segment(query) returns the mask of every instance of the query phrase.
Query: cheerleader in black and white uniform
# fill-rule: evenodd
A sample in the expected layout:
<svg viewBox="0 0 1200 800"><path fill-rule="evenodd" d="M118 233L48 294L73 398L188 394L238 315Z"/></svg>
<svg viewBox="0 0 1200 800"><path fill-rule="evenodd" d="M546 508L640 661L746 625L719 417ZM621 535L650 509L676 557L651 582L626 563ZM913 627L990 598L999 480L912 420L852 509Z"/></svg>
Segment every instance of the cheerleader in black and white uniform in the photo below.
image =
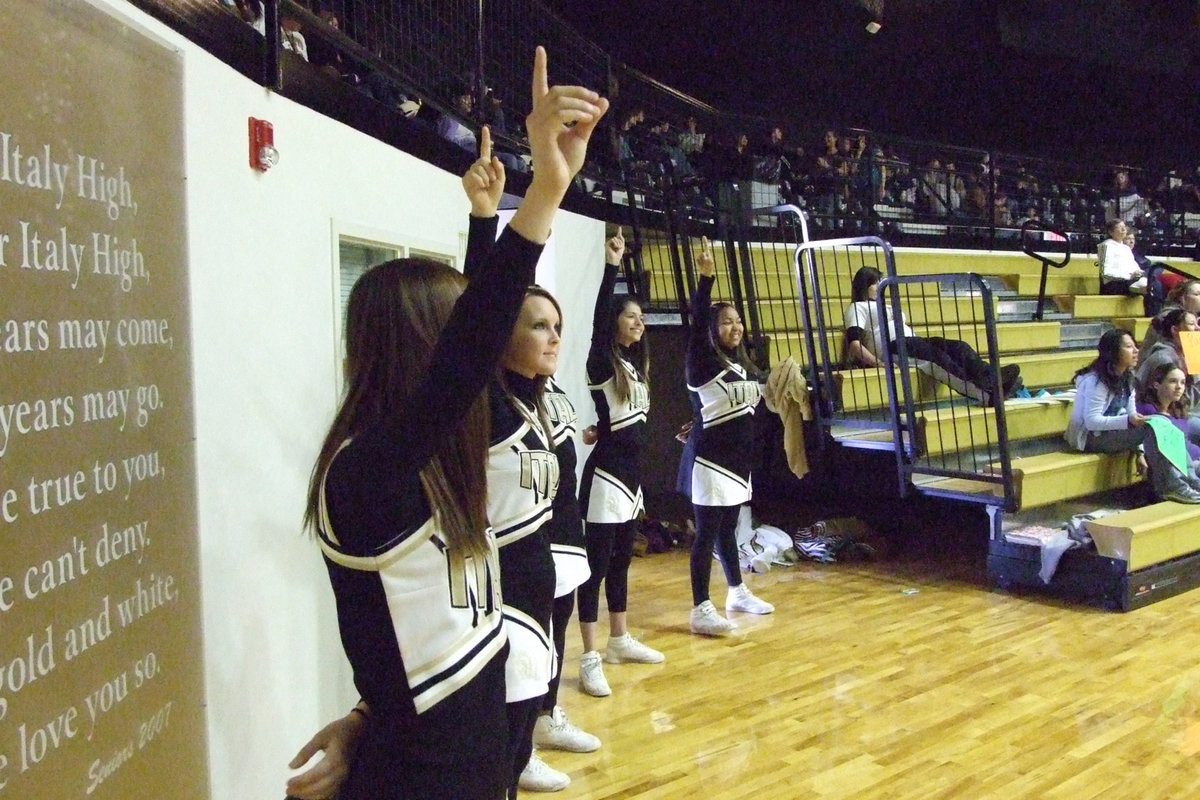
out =
<svg viewBox="0 0 1200 800"><path fill-rule="evenodd" d="M321 749L327 758L288 783L288 794L303 798L323 797L345 779L340 798L495 798L516 793L506 700L507 607L502 615L497 545L486 524L487 412L481 392L504 353L505 343L490 333L513 326L558 205L586 156L586 143L608 102L582 87L548 87L545 52L538 47L534 70L533 109L526 122L537 171L522 205L466 290L462 276L437 263L405 258L372 269L356 284L347 313L347 394L314 466L305 520L317 530L335 594L342 639L362 701L353 713L320 731L291 762L297 767ZM550 458L515 457L528 477L527 495L552 498L558 475L547 439L542 442ZM516 521L506 531L512 548L527 535ZM536 665L520 678L536 683ZM518 680L519 691L533 691L525 680ZM532 420L527 420L533 440L539 438Z"/></svg>
<svg viewBox="0 0 1200 800"><path fill-rule="evenodd" d="M602 662L662 663L664 654L634 639L627 629L626 613L629 571L638 519L644 509L638 462L643 443L649 406L648 363L641 306L631 297L612 296L625 245L621 230L606 242L606 264L594 311L592 340L587 363L588 382L598 415L598 423L584 432L584 444L596 443L586 462L578 495L585 522L587 552L591 575L578 591L579 616L583 651L580 664L580 688L587 694L599 697L612 693L604 675ZM609 639L603 659L597 649L597 629L600 585L604 584L610 623Z"/></svg>
<svg viewBox="0 0 1200 800"><path fill-rule="evenodd" d="M529 747L530 733L538 747L588 753L600 747L600 740L571 724L556 701L567 627L573 610L575 588L589 576L582 524L576 493L574 440L578 417L568 397L550 376L556 371L562 324L561 308L553 296L538 286L528 287L521 311L511 336L490 394L492 443L488 469L488 515L499 545L502 582L511 647L509 665L510 735L523 743L513 754L521 789L553 792L570 784L569 776L546 765ZM492 247L498 223L496 213L504 185L504 169L499 163L481 157L463 177L463 187L472 206L464 273L470 280ZM557 489L548 505L543 491L531 489L540 471L550 469L552 459Z"/></svg>
<svg viewBox="0 0 1200 800"><path fill-rule="evenodd" d="M708 595L714 542L729 586L725 610L769 615L775 607L755 596L742 581L737 553L736 526L740 507L751 499L751 471L753 415L761 397L761 374L748 358L743 343L744 328L735 307L727 303L710 303L716 268L709 241L705 237L697 263L700 279L691 301L691 322L686 361L686 374L694 415L680 473L690 472L689 486L697 532L689 561L694 608L690 617L690 630L701 635L721 635L736 626L718 613Z"/></svg>

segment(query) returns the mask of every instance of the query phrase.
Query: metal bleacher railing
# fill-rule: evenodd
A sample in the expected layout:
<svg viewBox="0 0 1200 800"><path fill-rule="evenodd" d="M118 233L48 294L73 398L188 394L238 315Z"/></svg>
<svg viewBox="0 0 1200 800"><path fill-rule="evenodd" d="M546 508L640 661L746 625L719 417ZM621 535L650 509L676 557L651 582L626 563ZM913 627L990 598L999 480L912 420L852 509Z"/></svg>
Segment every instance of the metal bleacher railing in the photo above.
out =
<svg viewBox="0 0 1200 800"><path fill-rule="evenodd" d="M1200 222L1200 189L1169 174L1158 181L1146 170L1100 165L1075 165L908 139L877 132L795 125L782 140L768 141L768 119L725 113L619 63L534 0L488 3L464 0L264 0L158 0L131 0L264 84L286 93L286 82L314 77L306 92L288 96L354 126L367 116L357 105L369 104L371 119L390 115L396 128L432 136L432 119L446 114L470 128L505 122L496 139L514 157L526 154L519 126L528 110L528 55L538 43L550 51L552 81L590 85L608 94L614 106L573 195L594 216L627 228L626 284L661 321L686 321L699 236L712 238L718 263L717 297L734 302L746 323L748 347L763 367L793 356L811 372L819 417L835 439L861 447L896 448L903 475L931 491L954 492L1013 507L1004 405L993 393L986 404L958 397L912 362L900 344L887 370L841 370L842 321L854 269L873 264L888 278L880 294L923 335L966 340L997 370L998 347L992 288L975 275L897 276L892 249L894 245L1021 250L1031 229L1060 231L1062 250L1093 258L1107 218L1121 217L1139 232L1143 250L1162 257L1189 254ZM267 36L255 36L244 23L248 6L261 12ZM294 53L297 32L307 41L307 66Z"/></svg>
<svg viewBox="0 0 1200 800"><path fill-rule="evenodd" d="M1138 231L1141 249L1153 256L1185 256L1193 251L1200 222L1200 188L1187 171L1156 173L1128 166L1066 163L903 138L878 131L830 128L795 121L780 141L768 141L769 130L790 116L785 110L768 110L760 117L724 113L617 62L535 0L488 3L473 0L265 0L260 4L266 20L282 22L284 33L308 39L312 66L333 71L367 95L382 84L424 107L422 114L457 114L471 128L502 115L509 131L500 139L518 155L523 151L519 124L528 109L526 54L538 43L550 49L552 80L595 86L613 99L607 147L592 147L585 189L619 202L633 191L660 191L665 174L696 184L699 203L717 206L716 187L733 180L752 189L754 208L792 203L806 212L815 236L879 235L896 245L1018 250L1022 222L1035 218L1066 232L1073 253L1094 253L1106 218L1120 217ZM238 6L259 6L259 0L131 0L207 45L218 39L201 29L213 22L213 11L232 19ZM278 61L289 40L267 26L269 36L259 39L264 50L262 83L275 86L279 80ZM706 143L699 153L681 139L690 117ZM469 110L456 106L454 92L465 84L475 101ZM749 149L737 148L744 133Z"/></svg>

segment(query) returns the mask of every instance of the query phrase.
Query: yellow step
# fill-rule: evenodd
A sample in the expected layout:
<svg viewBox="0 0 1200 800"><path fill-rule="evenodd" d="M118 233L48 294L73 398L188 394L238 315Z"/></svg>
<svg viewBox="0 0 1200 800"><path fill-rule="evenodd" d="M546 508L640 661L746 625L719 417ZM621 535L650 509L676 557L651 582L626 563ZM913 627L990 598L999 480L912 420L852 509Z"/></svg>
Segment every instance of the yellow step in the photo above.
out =
<svg viewBox="0 0 1200 800"><path fill-rule="evenodd" d="M1200 550L1200 506L1166 501L1123 512L1084 523L1093 538L1101 555L1127 562L1127 571L1133 571Z"/></svg>
<svg viewBox="0 0 1200 800"><path fill-rule="evenodd" d="M1011 462L1019 508L1034 508L1095 493L1129 486L1140 480L1136 470L1134 453L1106 454L1071 452L1064 451L1016 459Z"/></svg>
<svg viewBox="0 0 1200 800"><path fill-rule="evenodd" d="M1103 295L1057 295L1054 299L1059 308L1069 312L1075 319L1110 319L1118 317L1143 316L1143 299L1139 296Z"/></svg>
<svg viewBox="0 0 1200 800"><path fill-rule="evenodd" d="M1077 370L1089 364L1096 356L1095 350L1073 350L1027 355L1014 360L1021 366L1021 373L1025 386L1032 391L1042 388L1069 387L1073 384L1074 375Z"/></svg>
<svg viewBox="0 0 1200 800"><path fill-rule="evenodd" d="M1131 333L1136 341L1140 344L1143 340L1151 325L1151 318L1143 316L1136 317L1118 317L1111 320L1114 325Z"/></svg>
<svg viewBox="0 0 1200 800"><path fill-rule="evenodd" d="M1093 269L1092 274L1087 276L1058 274L1054 269L1047 277L1046 296L1092 294L1099 292L1099 282L1098 273ZM1037 297L1040 287L1041 275L1038 273L1003 276L1003 281L1008 288L1016 291L1018 295L1026 297Z"/></svg>
<svg viewBox="0 0 1200 800"><path fill-rule="evenodd" d="M997 438L994 409L975 406L956 406L952 408L929 409L922 414L925 452L934 455L996 442ZM1047 402L1013 399L1005 403L1005 417L1009 440L1013 441L1059 435L1065 431L1070 415L1071 403L1062 401Z"/></svg>

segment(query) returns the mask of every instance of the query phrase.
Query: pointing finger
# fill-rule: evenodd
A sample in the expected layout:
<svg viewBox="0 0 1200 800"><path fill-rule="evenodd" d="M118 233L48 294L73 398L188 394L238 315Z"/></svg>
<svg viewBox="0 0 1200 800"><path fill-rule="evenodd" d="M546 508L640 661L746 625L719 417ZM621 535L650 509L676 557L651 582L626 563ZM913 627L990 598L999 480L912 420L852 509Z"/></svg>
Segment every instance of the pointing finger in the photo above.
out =
<svg viewBox="0 0 1200 800"><path fill-rule="evenodd" d="M535 103L549 93L547 58L547 54L543 46L538 46L535 51L535 55L532 82L532 98Z"/></svg>
<svg viewBox="0 0 1200 800"><path fill-rule="evenodd" d="M486 162L490 161L492 157L492 144L489 126L484 125L481 130L479 145L480 150L479 155L480 159Z"/></svg>

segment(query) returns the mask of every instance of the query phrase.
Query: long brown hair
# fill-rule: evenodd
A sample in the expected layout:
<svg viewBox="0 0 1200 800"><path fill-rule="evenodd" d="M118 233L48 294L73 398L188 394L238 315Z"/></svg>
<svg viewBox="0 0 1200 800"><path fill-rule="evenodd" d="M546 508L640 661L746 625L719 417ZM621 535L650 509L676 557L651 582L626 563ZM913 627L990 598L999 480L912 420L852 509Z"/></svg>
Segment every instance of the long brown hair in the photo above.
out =
<svg viewBox="0 0 1200 800"><path fill-rule="evenodd" d="M352 289L346 313L346 394L324 441L311 476L304 522L311 529L318 525L321 487L327 470L342 443L375 425L406 411L414 393L432 367L430 361L439 336L467 282L461 273L429 259L396 259L373 267L361 276ZM484 554L488 550L486 510L486 456L490 434L486 391L476 399L459 425L446 433L432 458L420 471L421 483L454 557Z"/></svg>
<svg viewBox="0 0 1200 800"><path fill-rule="evenodd" d="M553 450L553 427L546 413L543 400L546 387L551 376L539 374L534 377L534 407L545 434ZM559 317L558 332L560 338L564 324L562 310L558 301L549 291L538 285L530 285L526 289L524 298L538 297L546 299L551 303ZM505 367L502 359L497 369L497 382L504 393L507 401L515 407L519 408L521 402L515 398L510 389L505 376Z"/></svg>
<svg viewBox="0 0 1200 800"><path fill-rule="evenodd" d="M1165 362L1152 369L1138 393L1138 401L1154 406L1157 410L1160 405L1159 391L1163 382L1171 372L1177 370L1184 374L1186 379L1186 371L1181 369L1172 362ZM1169 416L1180 419L1186 419L1188 410L1182 400L1177 400L1169 403L1165 413Z"/></svg>
<svg viewBox="0 0 1200 800"><path fill-rule="evenodd" d="M632 364L643 382L649 387L649 354L644 327L642 338L626 349L631 357L626 359L617 340L617 322L628 306L635 305L641 308L640 302L632 296L623 295L615 298L610 307L609 329L610 337L608 356L614 373L614 389L617 396L622 402L629 402L632 395L629 376L621 361L627 360Z"/></svg>

